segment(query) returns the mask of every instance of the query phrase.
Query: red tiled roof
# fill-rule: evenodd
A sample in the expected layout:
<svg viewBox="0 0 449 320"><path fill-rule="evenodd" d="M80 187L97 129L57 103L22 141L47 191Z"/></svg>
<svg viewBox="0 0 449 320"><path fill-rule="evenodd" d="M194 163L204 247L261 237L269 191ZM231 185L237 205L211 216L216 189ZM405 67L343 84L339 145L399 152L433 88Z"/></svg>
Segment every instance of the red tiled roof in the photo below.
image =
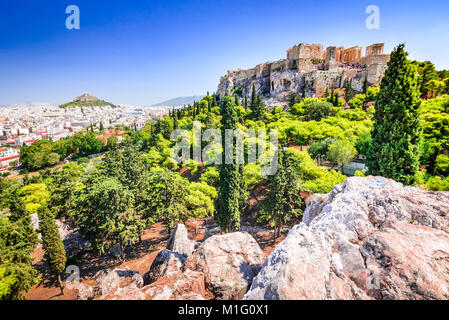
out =
<svg viewBox="0 0 449 320"><path fill-rule="evenodd" d="M0 162L6 161L9 160L16 159L20 157L20 155L17 155L8 157L2 158L0 158Z"/></svg>

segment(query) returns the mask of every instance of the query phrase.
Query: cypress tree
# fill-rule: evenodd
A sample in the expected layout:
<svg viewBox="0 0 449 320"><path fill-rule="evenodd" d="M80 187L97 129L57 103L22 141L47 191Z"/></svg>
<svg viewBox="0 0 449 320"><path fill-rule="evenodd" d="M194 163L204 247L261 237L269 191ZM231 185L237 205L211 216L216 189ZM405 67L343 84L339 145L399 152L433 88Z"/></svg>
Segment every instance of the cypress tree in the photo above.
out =
<svg viewBox="0 0 449 320"><path fill-rule="evenodd" d="M334 101L334 90L332 87L330 95L328 98L328 102L333 103Z"/></svg>
<svg viewBox="0 0 449 320"><path fill-rule="evenodd" d="M276 174L269 177L269 191L266 197L262 202L260 214L258 220L261 221L268 222L275 228L274 233L274 239L280 236L280 231L283 224L296 217L302 214L302 200L299 194L302 191L298 174L298 170L295 170L294 161L291 155L281 148L279 151L279 159L278 168Z"/></svg>
<svg viewBox="0 0 449 320"><path fill-rule="evenodd" d="M240 202L241 180L242 178L239 171L239 165L234 163L230 164L225 164L225 154L223 151L222 158L223 162L220 166L218 195L217 202L217 213L215 217L220 228L225 232L233 231L238 229L240 225ZM222 134L223 148L225 145L225 129L236 129L236 124L238 121L238 117L234 107L234 103L231 97L227 95L221 100L221 113L222 117L221 121L222 127Z"/></svg>
<svg viewBox="0 0 449 320"><path fill-rule="evenodd" d="M247 112L248 106L248 99L246 95L245 94L244 103L244 107Z"/></svg>
<svg viewBox="0 0 449 320"><path fill-rule="evenodd" d="M404 44L400 44L392 53L385 75L381 82L380 91L376 101L374 119L374 127L371 133L372 139L366 161L369 168L369 173L373 175L379 175L397 180L408 185L415 183L419 164L419 148L422 130L419 117L420 105L416 68L407 59L407 54L404 50Z"/></svg>
<svg viewBox="0 0 449 320"><path fill-rule="evenodd" d="M236 93L235 98L235 105L238 106L240 105L240 101L238 96Z"/></svg>
<svg viewBox="0 0 449 320"><path fill-rule="evenodd" d="M176 112L174 112L173 122L174 124L174 130L177 130L178 128L178 117Z"/></svg>
<svg viewBox="0 0 449 320"><path fill-rule="evenodd" d="M45 254L44 254L49 266L52 273L57 276L59 285L61 290L62 294L64 293L63 288L62 282L60 276L61 272L65 269L66 257L65 249L62 241L59 234L58 228L56 224L52 214L47 206L43 206L38 210L39 224L42 235L42 244Z"/></svg>
<svg viewBox="0 0 449 320"><path fill-rule="evenodd" d="M336 92L334 98L333 102L333 106L338 106L339 100L339 96L338 92Z"/></svg>

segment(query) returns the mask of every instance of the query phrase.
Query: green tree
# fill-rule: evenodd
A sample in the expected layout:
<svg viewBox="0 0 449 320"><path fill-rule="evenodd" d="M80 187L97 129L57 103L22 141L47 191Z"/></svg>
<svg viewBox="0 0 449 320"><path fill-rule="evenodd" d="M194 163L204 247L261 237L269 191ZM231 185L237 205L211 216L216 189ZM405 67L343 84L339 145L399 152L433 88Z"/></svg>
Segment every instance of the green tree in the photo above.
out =
<svg viewBox="0 0 449 320"><path fill-rule="evenodd" d="M66 255L64 246L59 234L58 228L51 212L46 206L43 206L38 209L39 224L42 236L42 246L45 254L44 255L46 260L49 265L51 272L57 277L59 286L63 295L64 293L63 287L60 275L65 268L66 259Z"/></svg>
<svg viewBox="0 0 449 320"><path fill-rule="evenodd" d="M32 226L29 212L25 209L25 205L21 199L17 189L16 188L9 194L6 202L9 210L9 216L6 218L0 218L0 299L5 300L20 300L24 299L24 294L38 282L37 272L32 265L31 253L35 248L38 242L37 235Z"/></svg>
<svg viewBox="0 0 449 320"><path fill-rule="evenodd" d="M308 150L309 153L313 159L314 159L321 165L322 161L327 160L327 155L329 148L329 146L336 142L336 138L328 137L322 140L313 142L310 146Z"/></svg>
<svg viewBox="0 0 449 320"><path fill-rule="evenodd" d="M101 171L94 168L87 172L80 180L81 183L74 192L73 200L74 204L71 210L71 216L76 225L80 228L81 233L89 240L92 245L93 249L100 253L104 253L113 245L118 243L123 246L133 244L140 236L139 231L143 229L141 225L143 222L140 217L136 212L134 205L135 198L132 192L121 184L117 178L102 175Z"/></svg>
<svg viewBox="0 0 449 320"><path fill-rule="evenodd" d="M188 187L188 181L178 174L164 168L156 168L151 170L142 188L142 193L138 193L137 198L137 209L143 220L149 223L159 220L165 224L169 232L174 228L179 221L187 221L188 217L188 211L186 205L186 200L189 192Z"/></svg>
<svg viewBox="0 0 449 320"><path fill-rule="evenodd" d="M291 94L290 97L288 105L289 109L290 108L294 105L298 103L300 103L301 99L297 93L295 92Z"/></svg>
<svg viewBox="0 0 449 320"><path fill-rule="evenodd" d="M357 156L357 151L350 141L344 140L338 140L329 146L327 155L330 160L338 165L342 169L343 165L348 163Z"/></svg>
<svg viewBox="0 0 449 320"><path fill-rule="evenodd" d="M421 140L420 103L417 85L416 69L407 59L407 54L404 50L404 45L400 44L392 53L390 62L381 83L380 91L376 103L376 108L374 116L374 127L372 131L372 141L366 159L370 174L382 176L395 179L407 185L415 183L419 162L419 148Z"/></svg>
<svg viewBox="0 0 449 320"><path fill-rule="evenodd" d="M226 232L232 231L238 229L240 225L240 217L241 181L241 174L239 170L239 165L234 163L230 164L225 164L225 154L223 151L223 164L220 165L219 186L218 190L217 211L215 217L221 229ZM225 145L225 129L236 129L236 125L238 121L237 115L232 98L226 95L221 102L221 112L222 118L221 122L222 126L223 146ZM252 102L257 100L255 97L255 92L253 92ZM253 91L255 91L255 88L253 84Z"/></svg>
<svg viewBox="0 0 449 320"><path fill-rule="evenodd" d="M301 215L303 202L299 194L302 190L297 170L294 165L294 161L289 153L282 151L279 154L279 162L277 171L275 175L269 176L268 180L269 184L269 190L266 197L261 204L258 220L262 222L269 222L271 226L275 228L273 235L275 239L279 237L282 225L294 218Z"/></svg>

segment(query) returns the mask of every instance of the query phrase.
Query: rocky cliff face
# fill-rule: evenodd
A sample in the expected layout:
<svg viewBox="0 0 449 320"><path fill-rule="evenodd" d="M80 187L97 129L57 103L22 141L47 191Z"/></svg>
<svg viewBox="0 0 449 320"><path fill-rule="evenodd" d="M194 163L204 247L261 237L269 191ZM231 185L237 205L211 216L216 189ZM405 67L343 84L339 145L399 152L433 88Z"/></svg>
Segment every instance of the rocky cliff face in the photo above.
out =
<svg viewBox="0 0 449 320"><path fill-rule="evenodd" d="M244 299L449 299L449 192L429 192L410 187L405 187L401 184L381 177L351 177L327 195L316 196L304 213L304 222L294 227L283 242L279 244L265 262L260 272L254 280Z"/></svg>
<svg viewBox="0 0 449 320"><path fill-rule="evenodd" d="M365 79L371 84L379 83L386 69L389 55L383 54L383 43L379 52L367 51L367 56L356 59L350 55L340 57L334 47L330 47L324 52L321 45L307 45L301 44L287 50L287 58L276 61L260 64L253 68L245 70L239 69L230 71L220 79L217 92L221 96L235 92L242 96L250 96L252 92L252 86L255 85L257 92L261 93L267 106L283 106L287 103L292 93L296 92L301 95L304 87L307 97L311 97L322 94L328 89L343 87L346 81L350 81L353 89L358 92L362 91Z"/></svg>

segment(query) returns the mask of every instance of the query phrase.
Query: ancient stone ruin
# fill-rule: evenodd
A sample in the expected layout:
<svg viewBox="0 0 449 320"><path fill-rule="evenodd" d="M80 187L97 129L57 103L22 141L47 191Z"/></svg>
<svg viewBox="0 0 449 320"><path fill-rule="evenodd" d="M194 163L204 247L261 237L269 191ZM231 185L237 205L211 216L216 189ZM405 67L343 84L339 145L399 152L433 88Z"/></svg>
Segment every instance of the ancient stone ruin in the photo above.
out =
<svg viewBox="0 0 449 320"><path fill-rule="evenodd" d="M301 43L287 50L287 58L276 61L260 64L253 68L245 70L239 69L230 71L220 79L217 93L221 96L235 92L245 96L250 96L252 92L252 87L255 83L256 90L263 95L264 99L268 106L285 105L292 93L296 92L301 95L304 87L307 97L319 96L324 93L326 89L341 88L348 81L355 92L362 92L365 78L370 85L380 83L391 55L383 53L384 43L374 44L366 47L366 54L362 56L363 48L358 46L349 48L330 46L324 50L321 44L305 44Z"/></svg>

